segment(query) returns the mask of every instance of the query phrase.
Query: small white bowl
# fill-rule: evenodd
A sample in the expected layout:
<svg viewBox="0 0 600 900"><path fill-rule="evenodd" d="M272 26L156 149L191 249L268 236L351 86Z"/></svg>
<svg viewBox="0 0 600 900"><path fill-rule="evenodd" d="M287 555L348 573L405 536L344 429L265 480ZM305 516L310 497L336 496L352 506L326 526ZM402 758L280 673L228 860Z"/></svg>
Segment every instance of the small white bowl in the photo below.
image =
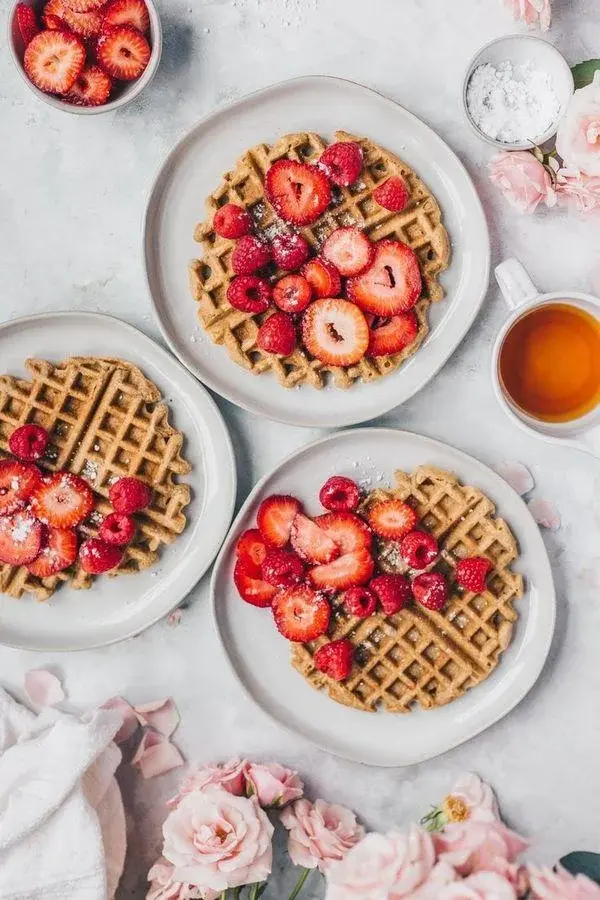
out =
<svg viewBox="0 0 600 900"><path fill-rule="evenodd" d="M506 150L514 150L531 149L533 140L538 146L551 139L557 132L558 126L574 91L574 80L569 65L559 51L547 41L530 35L512 35L493 40L477 53L468 66L463 87L463 104L466 117L470 125L479 137L498 148ZM467 91L472 76L476 68L487 63L497 66L504 61L509 61L515 65L532 62L536 68L551 75L554 89L560 102L560 110L556 119L542 135L532 135L530 139L518 142L506 142L495 139L484 133L473 121L467 103Z"/></svg>
<svg viewBox="0 0 600 900"><path fill-rule="evenodd" d="M41 91L29 79L24 69L23 62L25 49L16 20L16 10L19 0L13 0L11 13L8 19L8 44L17 70L30 89L37 97L56 109L76 115L95 115L112 111L124 106L134 100L154 78L162 55L162 26L157 10L152 0L145 0L150 20L150 31L149 40L151 47L151 57L145 70L137 80L128 82L120 82L115 97L104 105L86 107L68 103L58 97ZM24 0L40 14L44 3L39 0Z"/></svg>

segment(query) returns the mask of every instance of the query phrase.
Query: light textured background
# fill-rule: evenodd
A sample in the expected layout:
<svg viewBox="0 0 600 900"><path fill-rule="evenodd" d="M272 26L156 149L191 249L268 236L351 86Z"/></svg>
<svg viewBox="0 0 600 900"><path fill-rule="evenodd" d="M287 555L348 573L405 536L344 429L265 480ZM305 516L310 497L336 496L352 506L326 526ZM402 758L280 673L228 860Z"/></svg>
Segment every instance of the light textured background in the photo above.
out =
<svg viewBox="0 0 600 900"><path fill-rule="evenodd" d="M201 116L248 91L297 74L333 74L361 81L399 101L435 128L459 154L476 180L489 216L495 262L512 254L520 257L543 290L590 289L594 271L600 282L599 225L557 211L522 219L506 206L486 180L485 166L492 153L466 127L460 101L463 72L471 56L486 41L516 29L500 0L317 0L161 0L166 46L157 79L138 103L117 114L82 119L53 111L34 98L14 72L4 44L0 56L1 141L0 146L0 316L5 319L28 313L77 308L113 313L157 338L144 283L140 251L140 226L148 186L171 145ZM278 758L302 770L312 791L356 808L369 826L383 828L416 817L447 791L458 772L474 768L495 785L508 820L533 840L533 854L548 861L571 848L597 848L600 823L598 748L600 737L598 638L600 630L600 462L570 450L546 446L515 429L495 404L488 375L491 344L505 312L494 285L468 338L434 381L408 404L378 421L441 438L492 464L511 457L526 462L535 474L538 495L554 500L562 515L562 530L546 536L559 594L558 628L550 659L539 683L517 710L489 731L442 758L408 770L376 771L336 760L283 733L248 704L230 675L214 638L207 599L207 578L195 589L178 628L162 622L137 639L101 651L51 656L0 650L0 680L18 695L26 669L46 664L63 674L72 702L86 706L119 692L136 702L172 693L184 717L176 740L187 756L207 760L237 753ZM240 502L257 479L288 453L320 433L264 422L220 401L237 449ZM143 897L141 879L155 853L160 834L160 799L168 795L175 778L146 783L126 773L123 779L128 808L131 851L120 897ZM556 19L550 36L572 63L600 53L599 0L555 0ZM316 875L305 896L322 896ZM9 2L0 11L2 34Z"/></svg>

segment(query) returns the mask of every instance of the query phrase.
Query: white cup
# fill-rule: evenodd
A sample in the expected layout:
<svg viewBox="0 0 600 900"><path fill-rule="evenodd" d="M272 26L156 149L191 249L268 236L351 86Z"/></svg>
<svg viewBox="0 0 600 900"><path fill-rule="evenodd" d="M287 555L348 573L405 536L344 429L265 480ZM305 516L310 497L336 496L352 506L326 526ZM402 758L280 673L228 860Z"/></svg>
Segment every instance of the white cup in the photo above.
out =
<svg viewBox="0 0 600 900"><path fill-rule="evenodd" d="M495 342L492 357L492 383L499 403L512 420L523 429L540 437L546 441L569 446L600 458L600 404L583 416L567 422L546 422L529 415L516 405L501 383L499 367L501 351L506 337L517 320L537 307L550 303L562 302L584 310L600 321L600 300L592 295L570 291L541 294L520 262L514 258L507 260L495 268L495 275L501 291L510 311L509 315Z"/></svg>

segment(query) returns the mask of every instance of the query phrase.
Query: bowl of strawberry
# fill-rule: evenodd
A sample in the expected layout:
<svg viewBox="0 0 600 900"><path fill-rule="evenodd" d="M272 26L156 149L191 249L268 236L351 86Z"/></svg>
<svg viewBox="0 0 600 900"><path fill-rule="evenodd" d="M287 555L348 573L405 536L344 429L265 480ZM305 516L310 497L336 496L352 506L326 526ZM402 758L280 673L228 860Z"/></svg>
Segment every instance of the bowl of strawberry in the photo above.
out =
<svg viewBox="0 0 600 900"><path fill-rule="evenodd" d="M40 98L55 108L75 114L95 114L116 109L135 99L155 76L162 50L162 31L159 17L152 0L44 0L17 0L9 20L9 43L17 69L33 92Z"/></svg>

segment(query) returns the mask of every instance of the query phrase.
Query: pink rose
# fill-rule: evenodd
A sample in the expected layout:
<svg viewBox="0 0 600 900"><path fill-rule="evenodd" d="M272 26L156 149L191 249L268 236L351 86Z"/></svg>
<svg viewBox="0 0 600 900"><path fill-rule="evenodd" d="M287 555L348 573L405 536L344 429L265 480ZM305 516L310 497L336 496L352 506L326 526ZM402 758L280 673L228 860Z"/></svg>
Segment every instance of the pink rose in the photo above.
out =
<svg viewBox="0 0 600 900"><path fill-rule="evenodd" d="M539 25L542 31L546 31L549 29L551 20L551 0L505 0L512 12L515 19L521 19L529 25Z"/></svg>
<svg viewBox="0 0 600 900"><path fill-rule="evenodd" d="M499 812L497 802L491 787L484 782L476 775L472 773L468 773L460 777L450 793L444 800L442 804L442 809L448 822L459 822L468 820L475 821L492 821L499 820Z"/></svg>
<svg viewBox="0 0 600 900"><path fill-rule="evenodd" d="M441 888L437 896L437 900L517 900L517 895L514 888L510 882L497 873L483 871L472 875L463 880L457 881Z"/></svg>
<svg viewBox="0 0 600 900"><path fill-rule="evenodd" d="M299 799L280 814L281 821L289 831L288 851L293 864L310 869L317 867L323 873L331 863L342 860L351 848L364 837L364 829L357 822L356 817L352 811L342 806L331 804L319 799L313 804L304 799Z"/></svg>
<svg viewBox="0 0 600 900"><path fill-rule="evenodd" d="M588 176L600 176L600 71L597 71L591 84L575 92L559 125L556 143L557 150L566 168L577 170Z"/></svg>
<svg viewBox="0 0 600 900"><path fill-rule="evenodd" d="M529 866L528 871L531 893L531 897L537 900L600 900L600 886L581 874L574 876L558 865L557 871Z"/></svg>
<svg viewBox="0 0 600 900"><path fill-rule="evenodd" d="M148 874L148 880L151 884L145 900L217 900L219 894L209 889L202 890L198 887L174 881L174 867L162 857L153 865Z"/></svg>
<svg viewBox="0 0 600 900"><path fill-rule="evenodd" d="M209 786L216 786L236 796L241 796L245 794L245 787L246 783L243 771L246 762L233 757L230 761L220 765L209 765L199 768L190 769L181 783L178 794L166 803L171 808L176 807L185 795L195 791L200 791Z"/></svg>
<svg viewBox="0 0 600 900"><path fill-rule="evenodd" d="M503 151L492 160L489 169L491 182L501 190L508 202L521 213L533 213L542 201L548 207L553 207L556 203L556 195L550 174L544 166L531 152L525 150L512 152Z"/></svg>
<svg viewBox="0 0 600 900"><path fill-rule="evenodd" d="M466 876L479 871L491 871L512 878L514 868L512 864L528 845L519 835L509 829L501 821L469 821L462 823L456 823L446 826L441 833L432 835L439 859L451 864L461 875Z"/></svg>
<svg viewBox="0 0 600 900"><path fill-rule="evenodd" d="M451 866L444 862L438 862L433 868L426 882L414 892L408 895L407 900L438 900L441 887L455 882L458 878L456 871Z"/></svg>
<svg viewBox="0 0 600 900"><path fill-rule="evenodd" d="M249 796L255 795L261 807L282 807L289 803L302 797L304 786L297 772L286 768L276 763L258 764L247 762L244 768L244 773L246 781L246 791Z"/></svg>
<svg viewBox="0 0 600 900"><path fill-rule="evenodd" d="M577 211L585 213L600 212L600 176L589 176L572 169L562 168L557 174L556 190L559 203L574 207Z"/></svg>
<svg viewBox="0 0 600 900"><path fill-rule="evenodd" d="M175 868L174 877L181 882L205 886L218 893L229 888L264 881L270 873L272 862L271 838L274 828L255 798L238 797L219 787L210 787L200 792L189 793L169 815L163 826L164 844L163 854Z"/></svg>

